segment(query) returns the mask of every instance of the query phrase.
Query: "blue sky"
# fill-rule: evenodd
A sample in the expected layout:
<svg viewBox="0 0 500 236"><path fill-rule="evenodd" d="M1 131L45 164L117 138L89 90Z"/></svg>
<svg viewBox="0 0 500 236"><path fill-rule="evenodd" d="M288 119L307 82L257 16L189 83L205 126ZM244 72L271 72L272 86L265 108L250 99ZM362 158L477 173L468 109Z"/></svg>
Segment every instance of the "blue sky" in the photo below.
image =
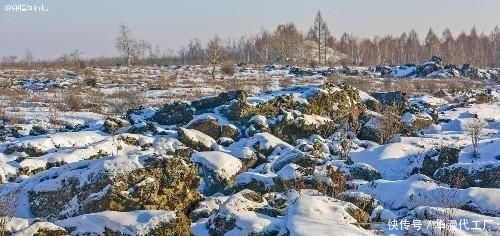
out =
<svg viewBox="0 0 500 236"><path fill-rule="evenodd" d="M15 55L22 56L26 48L30 48L36 58L53 58L78 49L87 57L117 55L114 43L119 24L124 23L130 27L134 36L139 39L145 39L163 50L172 49L176 51L181 46L187 44L189 39L198 38L205 42L216 33L224 38L254 35L264 29L273 30L277 24L293 21L301 31L306 32L312 23L317 10L321 10L334 36L339 37L342 32L351 32L356 35L367 37L390 34L397 35L414 28L422 38L430 27L440 33L445 27L449 27L455 35L476 25L479 31L489 32L496 25L500 25L500 0L334 0L255 0L251 1L235 0L187 0L181 1L159 0L10 0L0 0L0 56ZM6 12L4 6L11 3L44 4L50 11L43 13L18 13Z"/></svg>

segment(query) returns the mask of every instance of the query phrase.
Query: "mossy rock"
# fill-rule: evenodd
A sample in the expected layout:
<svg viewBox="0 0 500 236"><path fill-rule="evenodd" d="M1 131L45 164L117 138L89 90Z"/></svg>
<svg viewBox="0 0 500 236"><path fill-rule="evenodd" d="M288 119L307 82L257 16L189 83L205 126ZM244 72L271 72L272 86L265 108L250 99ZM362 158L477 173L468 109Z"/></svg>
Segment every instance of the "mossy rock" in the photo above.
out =
<svg viewBox="0 0 500 236"><path fill-rule="evenodd" d="M365 212L369 214L371 214L374 209L379 205L379 202L372 196L367 194L361 193L352 194L345 192L346 193L342 193L341 198L343 201L349 202L353 204Z"/></svg>
<svg viewBox="0 0 500 236"><path fill-rule="evenodd" d="M128 133L137 134L142 134L149 133L156 134L157 132L156 126L155 126L153 122L149 121L141 123L139 123L132 126L127 130Z"/></svg>
<svg viewBox="0 0 500 236"><path fill-rule="evenodd" d="M210 119L208 118L206 119L201 119L190 123L187 127L188 129L192 129L197 130L211 137L216 140L220 138L222 133L222 127L218 120L214 119Z"/></svg>
<svg viewBox="0 0 500 236"><path fill-rule="evenodd" d="M272 99L266 102L258 104L255 106L248 106L245 112L245 120L248 120L256 115L260 115L266 117L276 117L279 113L281 109L288 109L303 110L305 109L305 105L296 101L292 96L288 95L283 95Z"/></svg>
<svg viewBox="0 0 500 236"><path fill-rule="evenodd" d="M117 139L120 140L129 145L135 146L139 146L139 144L140 144L138 139L134 137L128 136L121 136Z"/></svg>
<svg viewBox="0 0 500 236"><path fill-rule="evenodd" d="M184 124L188 122L193 119L194 110L186 103L176 101L170 104L166 104L155 113L151 119L161 125L171 125Z"/></svg>
<svg viewBox="0 0 500 236"><path fill-rule="evenodd" d="M221 93L214 97L212 97L196 100L191 102L191 106L195 109L198 114L206 112L217 107L228 103L234 100L240 99L243 97L244 91L238 90L240 91L233 91Z"/></svg>
<svg viewBox="0 0 500 236"><path fill-rule="evenodd" d="M439 149L433 149L428 152L424 157L423 163L421 168L413 172L412 174L421 173L427 176L432 177L439 168L446 167L458 163L459 155L462 149L451 147L443 147Z"/></svg>
<svg viewBox="0 0 500 236"><path fill-rule="evenodd" d="M362 164L360 164L354 163L356 164L349 165L345 165L344 168L349 172L345 174L349 174L351 178L358 179L360 179L368 181L373 181L378 179L382 179L382 175L374 168L370 166Z"/></svg>
<svg viewBox="0 0 500 236"><path fill-rule="evenodd" d="M28 156L33 157L39 157L45 155L46 153L42 151L39 147L28 147L11 145L4 150L4 154L9 155L15 152L23 152L27 154Z"/></svg>
<svg viewBox="0 0 500 236"><path fill-rule="evenodd" d="M265 183L256 179L252 179L250 182L243 184L239 184L235 186L236 193L237 192L246 189L247 189L263 194L269 191L269 189L267 188Z"/></svg>
<svg viewBox="0 0 500 236"><path fill-rule="evenodd" d="M103 127L104 131L108 133L113 134L120 128L130 126L130 122L124 119L119 118L115 117L107 117L105 121L104 122Z"/></svg>
<svg viewBox="0 0 500 236"><path fill-rule="evenodd" d="M224 105L220 111L220 112L228 118L229 120L234 121L241 121L245 118L248 108L249 110L249 106L247 103L247 96L248 96L246 92L242 91L243 92L238 93L238 98L230 102L225 106Z"/></svg>
<svg viewBox="0 0 500 236"><path fill-rule="evenodd" d="M189 129L179 128L178 133L178 137L179 141L186 145L186 146L191 148L197 151L207 151L211 150L211 146L207 146L206 143L203 142L195 138L194 138L189 135L190 130ZM211 137L207 135L206 134L207 139L211 139ZM212 139L214 144L216 141ZM203 137L204 136L206 135L202 133Z"/></svg>
<svg viewBox="0 0 500 236"><path fill-rule="evenodd" d="M190 232L191 223L187 216L182 213L181 214L177 213L177 218L167 223L167 222L160 223L157 227L150 231L146 236L187 236L191 235Z"/></svg>
<svg viewBox="0 0 500 236"><path fill-rule="evenodd" d="M359 115L366 109L365 105L361 101L359 91L355 88L349 85L336 85L332 83L326 83L321 85L317 93L308 100L309 105L304 113L309 114L313 114L330 118L334 121L337 121L349 118L355 121Z"/></svg>
<svg viewBox="0 0 500 236"><path fill-rule="evenodd" d="M500 166L490 163L486 163L484 164L478 164L482 166L479 166L469 169L468 168L459 166L460 167L451 166L438 169L433 175L433 179L437 180L450 185L453 187L460 188L480 187L483 188L500 188Z"/></svg>
<svg viewBox="0 0 500 236"><path fill-rule="evenodd" d="M34 232L33 236L64 236L69 235L67 231L63 230L59 230L45 229L40 229L35 233Z"/></svg>
<svg viewBox="0 0 500 236"><path fill-rule="evenodd" d="M51 220L62 219L78 215L106 211L161 210L173 210L184 212L193 204L200 200L201 196L197 190L199 185L199 178L195 166L188 164L179 157L173 157L164 159L154 160L145 164L144 168L138 169L126 174L115 175L111 176L106 173L100 173L90 177L86 183L80 183L77 177L67 179L61 183L62 187L58 190L43 192L29 192L30 209L34 216ZM154 180L145 184L137 185L149 178ZM69 201L73 204L79 204L77 208L68 206ZM99 193L100 197L95 197L95 193ZM68 207L75 210L67 211Z"/></svg>
<svg viewBox="0 0 500 236"><path fill-rule="evenodd" d="M279 121L271 127L271 134L287 142L287 143L294 144L297 139L307 138L313 135L319 135L323 137L329 137L335 132L334 125L333 121L326 122L317 124L309 124L304 117L300 116L293 116L293 111L288 113L289 118L284 118ZM285 116L284 113L287 112L283 110L281 114Z"/></svg>
<svg viewBox="0 0 500 236"><path fill-rule="evenodd" d="M370 215L366 212L359 208L354 205L353 206L346 209L347 213L353 217L360 225L366 227L368 222L369 222Z"/></svg>
<svg viewBox="0 0 500 236"><path fill-rule="evenodd" d="M40 126L33 126L29 133L30 136L34 136L43 135L47 133L47 130Z"/></svg>
<svg viewBox="0 0 500 236"><path fill-rule="evenodd" d="M223 137L230 138L235 141L238 141L240 138L240 133L237 127L236 127L232 125L225 124L221 126L221 133L220 137Z"/></svg>

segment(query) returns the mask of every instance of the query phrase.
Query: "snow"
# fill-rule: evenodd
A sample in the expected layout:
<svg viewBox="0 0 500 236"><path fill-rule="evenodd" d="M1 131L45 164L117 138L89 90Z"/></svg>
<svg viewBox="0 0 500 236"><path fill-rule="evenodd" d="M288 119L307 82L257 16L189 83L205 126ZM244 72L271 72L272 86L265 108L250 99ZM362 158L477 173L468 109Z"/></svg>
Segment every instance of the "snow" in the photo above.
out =
<svg viewBox="0 0 500 236"><path fill-rule="evenodd" d="M256 133L253 137L240 139L239 141L232 144L227 148L231 154L241 159L248 159L254 157L254 148L259 152L263 150L271 150L279 148L284 149L291 149L294 147L271 134L265 132L263 133Z"/></svg>
<svg viewBox="0 0 500 236"><path fill-rule="evenodd" d="M395 78L401 78L408 77L416 73L417 70L416 67L412 66L409 67L403 66L399 67L393 67L391 70L391 76Z"/></svg>
<svg viewBox="0 0 500 236"><path fill-rule="evenodd" d="M146 235L157 227L162 223L167 223L177 218L176 212L172 211L152 210L139 210L137 211L125 212L107 211L96 213L82 215L75 217L53 222L57 225L67 228L74 228L70 235L79 235L89 233L93 233L100 236L104 236L105 228L117 232L129 235Z"/></svg>
<svg viewBox="0 0 500 236"><path fill-rule="evenodd" d="M495 138L493 139L485 140L481 140L478 145L479 154L479 158L472 160L471 158L473 149L472 145L468 145L464 148L460 154L459 159L459 163L469 163L473 162L477 164L478 163L490 162L495 163L500 163L500 139Z"/></svg>
<svg viewBox="0 0 500 236"><path fill-rule="evenodd" d="M446 235L469 236L481 235L480 236L500 235L500 226L498 223L498 218L494 217L486 216L474 213L459 209L423 206L417 208L409 213L408 217L406 219L410 220L417 219L421 220L422 224L425 226L431 223L431 227L422 227L421 232L409 232L412 233L420 233L423 235ZM449 230L446 234L439 229L435 229L438 220L446 220L450 218L457 221L457 226L450 226ZM458 223L462 223L459 227ZM468 223L464 225L465 221Z"/></svg>
<svg viewBox="0 0 500 236"><path fill-rule="evenodd" d="M328 236L333 234L338 235L375 235L367 231L352 224L358 222L345 210L352 204L331 198L322 196L317 196L301 195L296 201L294 205L289 208L287 222L286 224L291 236L309 235L322 236Z"/></svg>
<svg viewBox="0 0 500 236"><path fill-rule="evenodd" d="M435 97L430 95L425 95L417 97L409 98L408 101L410 104L411 105L419 106L424 105L428 105L434 107L440 106L443 105L448 104L448 101L442 98Z"/></svg>
<svg viewBox="0 0 500 236"><path fill-rule="evenodd" d="M8 107L7 116L21 116L21 137L8 137L6 142L0 142L0 198L11 191L18 191L19 201L16 211L16 216L7 228L16 235L31 235L39 229L62 229L59 227L75 227L74 236L86 233L103 234L104 226L128 235L146 234L161 222L168 222L175 218L175 212L165 211L99 212L52 222L37 222L46 219L35 219L30 207L30 192L37 193L60 191L70 179L76 179L80 187L105 172L111 178L143 167L144 161L151 158L169 158L175 151L187 147L178 138L178 130L184 132L190 139L216 151L193 153L190 160L221 178L233 180L236 188L257 181L271 192L276 178L291 180L303 177L297 160L308 154L313 138L296 140L295 147L271 134L250 132L251 137L244 137L226 147L215 145L215 140L198 131L184 128L202 119L211 119L244 131L250 124L230 121L223 114L221 109L214 109L213 113L198 113L183 127L157 125L159 134L128 134L124 128L115 136L100 132L105 115L88 112L61 112L59 120L72 125L89 125L86 129L75 132L61 132L54 128L49 128L47 134L36 136L28 135L33 126L50 127L51 112L48 107L29 108L24 100L19 107ZM360 146L349 155L356 164L348 165L337 159L334 148L338 141L316 137L320 141L323 154L314 170L314 179L324 174L326 165L334 163L347 175L352 167L373 168L380 172L383 179L373 181L347 180L356 189L348 191L346 195L364 198L373 197L382 204L371 212L372 219L379 221L402 218L427 220L453 207L456 217L470 220L492 220L496 223L500 217L499 189L472 187L459 190L411 171L422 166L422 159L433 148L452 146L462 148L458 163L445 168L463 168L471 172L500 166L500 118L498 93L493 90L494 102L487 104L473 104L475 94L483 91L473 91L454 94L447 90L445 98L438 98L426 93L408 99L413 111L403 115L401 122L409 125L419 118L430 118L430 112L439 111L439 123L432 124L414 137L398 136L392 143L381 145L364 140L354 140ZM255 212L263 207L269 207L271 201L256 202L243 197L249 190L236 193L227 192L206 196L193 212L206 217L192 224L191 232L195 235L208 235L207 225L217 216L234 219L235 227L224 235L247 235L253 232L272 231L293 235L370 235L378 233L372 228L369 232L357 226L347 210L351 204L324 196L316 190L308 190L266 193L266 198L275 194L286 200L285 215L274 217ZM299 104L308 104L308 99L317 94L340 91L340 87L327 91L318 88L323 79L320 72L338 71L343 68L299 68L312 75L296 75L291 73L292 68L276 65L275 69L265 70L265 74L271 77L271 89L281 86L282 79L291 79L293 83L312 83L248 96L248 105L255 106L285 94ZM159 103L184 94L189 99L194 88L203 95L213 95L223 89L209 87L203 77L204 66L173 66L163 68L134 69L134 78L160 73L181 73L174 82L176 87L170 90L149 90L141 92L151 101ZM281 117L254 116L249 123L262 124L265 129L276 120L287 119L317 127L328 124L331 119L315 115L287 112ZM487 124L479 142L479 159L471 159L472 145L466 130L466 123L476 116ZM112 188L111 183L85 199L71 198L57 215L64 218L74 215L84 201L103 199ZM158 108L147 105L128 116L134 124L142 125L153 117ZM238 68L234 79L262 79L262 73L255 68ZM36 147L42 151L41 156L32 157L20 152L5 154L5 149L13 147ZM490 232L478 232L452 231L456 235L500 235L497 224L488 224ZM415 71L414 66L392 68L391 75L398 78L411 76ZM138 187L163 180L145 176L124 192L131 193ZM33 80L22 83L29 89L45 89L53 84ZM102 92L108 94L124 88L117 82L102 88ZM370 111L365 112L373 118L364 126L373 128L381 114ZM136 139L140 146L129 145L119 139L127 136ZM451 76L450 71L441 70L427 75L432 77ZM362 101L376 100L364 91L358 91ZM245 90L260 91L255 85L245 85ZM195 83L194 87L183 84L184 77ZM108 70L117 77L123 68ZM8 101L8 96L0 95L0 104ZM481 70L485 77L498 72ZM38 173L21 173L20 169L32 171L38 169ZM405 232L388 232L386 226L381 226L384 234ZM133 86L145 87L143 83L133 82ZM57 84L68 84L70 77L65 80ZM247 168L254 160L259 164ZM47 168L55 164L61 167ZM367 68L352 68L362 71Z"/></svg>
<svg viewBox="0 0 500 236"><path fill-rule="evenodd" d="M296 118L298 119L294 122L297 122L297 120L304 120L304 125L311 125L317 127L327 124L332 122L332 120L328 118L317 115L309 115L303 114L302 117Z"/></svg>
<svg viewBox="0 0 500 236"><path fill-rule="evenodd" d="M228 123L227 119L217 114L211 113L202 113L204 114L197 115L193 117L193 119L184 127L188 127L192 124L200 120L217 120L221 125L226 124Z"/></svg>
<svg viewBox="0 0 500 236"><path fill-rule="evenodd" d="M361 100L363 103L369 100L376 101L377 101L376 99L367 93L361 90L358 90Z"/></svg>
<svg viewBox="0 0 500 236"><path fill-rule="evenodd" d="M297 170L300 166L297 165L293 163L290 163L285 166L280 170L276 173L281 179L286 180L292 180L298 178L302 176Z"/></svg>
<svg viewBox="0 0 500 236"><path fill-rule="evenodd" d="M139 110L138 114L136 113L134 113L130 114L130 118L133 122L135 124L147 121L149 119L156 113L157 109L151 107L147 107L140 110Z"/></svg>
<svg viewBox="0 0 500 236"><path fill-rule="evenodd" d="M390 144L371 147L361 151L351 153L352 160L356 162L365 163L370 165L379 171L384 179L391 180L396 180L405 178L414 167L410 165L410 161L424 151L423 149L414 145L403 143L390 143Z"/></svg>
<svg viewBox="0 0 500 236"><path fill-rule="evenodd" d="M16 232L12 235L15 236L29 236L34 235L41 230L60 230L64 231L64 228L61 227L49 222L37 222L18 230L12 231L10 232Z"/></svg>
<svg viewBox="0 0 500 236"><path fill-rule="evenodd" d="M161 136L159 137L155 137L153 144L154 149L156 153L161 154L166 154L173 153L183 145L178 139L167 137Z"/></svg>
<svg viewBox="0 0 500 236"><path fill-rule="evenodd" d="M500 193L500 189L486 189L478 188L458 189L441 186L430 178L424 175L417 174L409 177L407 179L394 181L384 180L379 180L361 185L357 190L371 195L382 202L384 208L396 210L403 209L413 209L419 206L456 207L463 206L466 204L470 204L474 205L476 209L488 214L500 215L500 202L496 201L496 196Z"/></svg>
<svg viewBox="0 0 500 236"><path fill-rule="evenodd" d="M229 154L223 152L217 151L210 151L206 152L199 152L192 154L191 161L201 164L202 166L211 170L216 173L221 177L228 180L230 179L238 173L242 167L242 162L237 158Z"/></svg>
<svg viewBox="0 0 500 236"><path fill-rule="evenodd" d="M274 185L273 176L270 176L258 173L250 172L246 172L239 174L236 179L235 184L237 186L239 186L251 183L252 181L256 181L260 183L263 183L266 188L270 187Z"/></svg>
<svg viewBox="0 0 500 236"><path fill-rule="evenodd" d="M216 144L216 141L214 139L207 135L199 131L194 129L190 129L180 128L180 130L182 130L187 137L189 139L193 141L193 142L200 143L204 146L208 148L209 148L214 144Z"/></svg>

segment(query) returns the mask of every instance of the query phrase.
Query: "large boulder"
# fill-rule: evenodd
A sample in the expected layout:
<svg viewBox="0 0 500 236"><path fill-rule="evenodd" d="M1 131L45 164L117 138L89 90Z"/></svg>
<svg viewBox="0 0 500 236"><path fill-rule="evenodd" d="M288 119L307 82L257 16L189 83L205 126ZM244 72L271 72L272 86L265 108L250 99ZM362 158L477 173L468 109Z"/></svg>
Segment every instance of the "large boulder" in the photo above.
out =
<svg viewBox="0 0 500 236"><path fill-rule="evenodd" d="M199 171L202 178L203 186L201 186L202 192L208 196L217 192L223 192L234 185L234 182L237 175L242 169L243 166L241 160L227 153L216 151L210 151L206 152L202 152L192 153L191 161L199 165Z"/></svg>
<svg viewBox="0 0 500 236"><path fill-rule="evenodd" d="M307 99L309 105L307 107L304 113L317 115L329 118L335 121L348 118L358 119L356 118L366 109L364 105L361 101L360 95L358 90L352 86L343 84L339 85L336 85L332 83L322 84L314 95Z"/></svg>
<svg viewBox="0 0 500 236"><path fill-rule="evenodd" d="M478 187L485 188L500 188L500 164L497 162L486 162L484 163L459 163L449 166L443 168L439 168L434 174L433 178L440 181L455 187L460 188Z"/></svg>
<svg viewBox="0 0 500 236"><path fill-rule="evenodd" d="M240 99L245 96L244 95L245 91L232 91L228 92L225 92L221 93L214 97L212 97L196 100L192 102L191 101L191 106L195 109L198 114L201 113L209 111L212 109L217 107L228 103L234 100Z"/></svg>
<svg viewBox="0 0 500 236"><path fill-rule="evenodd" d="M116 117L107 117L103 125L103 128L105 132L112 134L116 132L119 128L130 126L130 122L124 119L123 119Z"/></svg>
<svg viewBox="0 0 500 236"><path fill-rule="evenodd" d="M277 218L267 215L267 209L268 205L267 200L258 193L247 189L246 189L234 194L225 201L219 208L216 214L209 217L206 226L211 236L222 236L229 232L233 235L278 235L282 227L282 222Z"/></svg>
<svg viewBox="0 0 500 236"><path fill-rule="evenodd" d="M378 171L370 165L362 163L355 163L350 165L344 164L339 166L344 175L346 175L353 179L359 179L367 181L373 181L378 179L382 179L382 176L379 171Z"/></svg>
<svg viewBox="0 0 500 236"><path fill-rule="evenodd" d="M446 167L458 163L459 155L462 149L453 147L443 147L439 149L433 149L427 152L424 157L422 164L422 166L419 170L419 172L427 176L432 177L439 168ZM417 171L413 171L414 174Z"/></svg>
<svg viewBox="0 0 500 236"><path fill-rule="evenodd" d="M239 129L235 126L230 124L225 124L221 126L221 135L219 136L232 139L234 141L238 141L240 138L240 133Z"/></svg>
<svg viewBox="0 0 500 236"><path fill-rule="evenodd" d="M282 109L278 120L275 124L271 126L271 133L277 137L289 143L294 144L296 139L306 138L310 136L315 134L324 137L328 137L334 133L334 122L330 118L324 117L317 115L309 115L303 114L297 111L283 111Z"/></svg>
<svg viewBox="0 0 500 236"><path fill-rule="evenodd" d="M187 124L187 128L197 130L211 137L216 140L220 138L222 133L222 127L220 123L214 116L208 115L204 115L204 116L191 121Z"/></svg>
<svg viewBox="0 0 500 236"><path fill-rule="evenodd" d="M27 194L29 202L21 204L28 204L33 215L51 220L68 218L78 215L109 210L116 211L151 210L166 210L183 212L201 198L198 191L199 179L195 166L189 165L180 158L174 157L170 158L148 161L142 166L138 164L138 159L112 159L106 158L69 164L40 173L37 178L28 179L19 194Z"/></svg>
<svg viewBox="0 0 500 236"><path fill-rule="evenodd" d="M350 192L346 192L342 193L341 198L344 201L349 202L353 204L365 212L369 214L371 214L376 207L380 205L380 202L370 195L365 193L353 191L348 191Z"/></svg>
<svg viewBox="0 0 500 236"><path fill-rule="evenodd" d="M194 149L194 150L201 151L206 151L211 150L212 145L216 144L216 141L211 137L197 130L191 129L179 128L178 132L178 136L179 140L180 141L187 146Z"/></svg>
<svg viewBox="0 0 500 236"><path fill-rule="evenodd" d="M174 211L167 211L157 210L153 211L137 210L139 211L124 212L108 211L96 213L80 215L75 217L57 221L54 223L67 229L71 235L94 235L98 236L119 235L146 235L151 236L176 235L189 236L190 222L184 214L180 214ZM89 222L91 222L92 227L89 227Z"/></svg>
<svg viewBox="0 0 500 236"><path fill-rule="evenodd" d="M415 131L421 130L426 128L433 123L433 117L426 113L421 112L419 113L414 114L410 112L407 112L402 115L401 119L401 123L405 125L405 128L409 130L410 132Z"/></svg>
<svg viewBox="0 0 500 236"><path fill-rule="evenodd" d="M239 93L237 99L224 106L221 112L227 117L232 120L243 121L247 121L256 115L260 115L267 118L269 117L273 118L279 115L281 110L296 110L304 114L313 115L317 115L328 118L334 121L349 118L357 118L359 114L366 109L360 98L359 91L355 88L351 86L342 84L338 85L331 83L326 83L317 87L299 87L294 90L290 90L290 93L297 92L295 95L278 95L271 99L251 105L249 104L245 93ZM301 93L302 99L297 99L296 94Z"/></svg>
<svg viewBox="0 0 500 236"><path fill-rule="evenodd" d="M397 105L399 107L405 107L407 104L406 93L400 91L397 91L393 92L374 92L370 94L370 95L376 99L383 105L389 106L393 105Z"/></svg>
<svg viewBox="0 0 500 236"><path fill-rule="evenodd" d="M161 108L151 117L152 121L156 122L161 125L169 125L184 124L188 122L193 119L194 110L186 103L180 102L174 102L170 104L166 104Z"/></svg>

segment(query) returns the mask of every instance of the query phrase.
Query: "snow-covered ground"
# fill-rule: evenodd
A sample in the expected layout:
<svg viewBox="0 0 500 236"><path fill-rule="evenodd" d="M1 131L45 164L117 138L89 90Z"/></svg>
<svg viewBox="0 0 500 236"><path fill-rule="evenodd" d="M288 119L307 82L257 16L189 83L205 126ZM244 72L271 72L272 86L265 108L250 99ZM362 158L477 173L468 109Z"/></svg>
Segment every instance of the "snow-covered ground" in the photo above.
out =
<svg viewBox="0 0 500 236"><path fill-rule="evenodd" d="M128 86L140 90L148 105L127 114L114 114L87 110L81 111L55 110L50 105L51 97L58 94L52 87L68 88L83 81L83 77L63 76L57 80L26 79L12 86L9 91L27 91L38 99L13 101L13 94L0 94L0 102L6 109L0 118L0 218L3 204L12 204L14 217L5 229L14 235L29 236L44 231L58 232L62 235L108 235L113 232L128 235L171 235L178 231L182 235L372 235L489 235L500 235L500 98L496 86L486 95L483 90L447 92L442 96L422 94L407 99L407 110L401 121L406 127L424 121L425 127L395 135L390 143L378 144L374 134L364 136L367 141L353 136L349 161L341 160L343 129L336 124L340 116L356 114L361 126L355 133L361 137L362 131L376 126L374 121L388 115L378 110L366 111L376 99L368 93L342 85L321 84L326 81L322 74L332 70L325 68L314 70L300 69L314 75L296 76L297 68L274 65L263 70L252 68L237 68L234 77L217 78L219 82L229 84L238 79L255 82L245 87L251 93L210 97L226 91L224 85L210 83L204 79L206 67L194 66L156 68L133 71L131 77L142 75L153 78L157 75L172 74L189 75L190 80L180 76L167 82L176 84L173 89L146 89L153 86L140 77ZM116 81L102 81L97 84L105 97L120 90L120 69L97 73L115 76ZM483 126L478 141L478 157L474 158L469 125L478 118ZM416 71L415 67L397 67L391 73L393 77L403 77ZM256 81L264 75L272 81L264 90ZM186 103L162 107L173 98L182 98ZM174 159L181 160L174 170L168 164ZM209 99L195 103L197 96ZM178 202L177 206L168 205L167 201Z"/></svg>

